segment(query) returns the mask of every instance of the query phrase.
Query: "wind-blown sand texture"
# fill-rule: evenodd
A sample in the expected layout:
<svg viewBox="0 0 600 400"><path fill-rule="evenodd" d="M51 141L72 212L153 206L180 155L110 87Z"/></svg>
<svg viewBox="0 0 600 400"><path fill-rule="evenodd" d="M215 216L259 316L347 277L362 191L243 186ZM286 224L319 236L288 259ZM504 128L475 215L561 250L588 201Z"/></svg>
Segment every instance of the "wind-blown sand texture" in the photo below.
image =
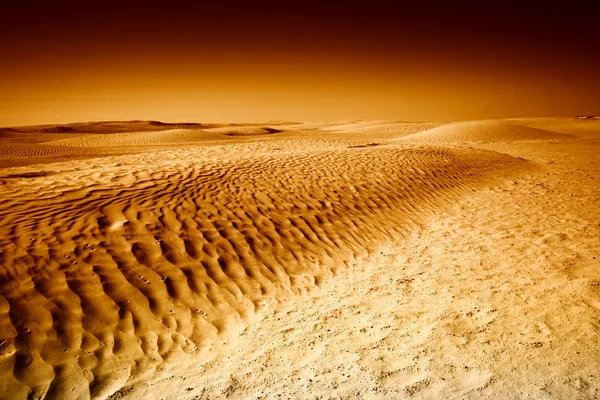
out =
<svg viewBox="0 0 600 400"><path fill-rule="evenodd" d="M448 123L343 122L339 123L273 123L246 125L167 124L135 121L3 129L0 144L0 213L0 398L303 398L312 397L353 398L593 398L600 395L599 299L600 198L597 153L600 142L600 121L566 118Z"/></svg>
<svg viewBox="0 0 600 400"><path fill-rule="evenodd" d="M451 123L404 137L403 140L442 144L478 142L484 143L497 142L536 140L565 139L569 139L569 135L559 133L526 126L516 126L510 122L500 121L475 121L471 122L465 122Z"/></svg>

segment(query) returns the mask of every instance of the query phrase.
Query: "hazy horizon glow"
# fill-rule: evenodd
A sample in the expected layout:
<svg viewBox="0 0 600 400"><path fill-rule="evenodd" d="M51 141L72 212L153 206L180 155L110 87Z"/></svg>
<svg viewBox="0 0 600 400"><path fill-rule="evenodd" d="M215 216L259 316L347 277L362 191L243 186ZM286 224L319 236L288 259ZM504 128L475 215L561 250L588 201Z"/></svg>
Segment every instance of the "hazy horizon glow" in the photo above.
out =
<svg viewBox="0 0 600 400"><path fill-rule="evenodd" d="M599 37L591 14L575 10L493 9L482 5L464 9L354 2L304 3L300 6L276 3L256 7L174 4L167 10L150 5L136 7L105 3L99 8L68 2L30 4L1 6L7 19L0 29L0 126L99 120L147 119L189 122L363 119L444 120L600 114Z"/></svg>

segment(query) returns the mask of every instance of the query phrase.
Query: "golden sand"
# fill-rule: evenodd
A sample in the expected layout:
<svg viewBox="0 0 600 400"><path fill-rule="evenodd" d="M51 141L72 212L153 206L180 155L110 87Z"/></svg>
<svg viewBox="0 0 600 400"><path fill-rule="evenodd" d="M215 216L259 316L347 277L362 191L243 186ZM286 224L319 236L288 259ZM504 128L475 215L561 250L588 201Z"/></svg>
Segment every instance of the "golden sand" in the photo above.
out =
<svg viewBox="0 0 600 400"><path fill-rule="evenodd" d="M600 228L600 120L552 119L427 123L345 121L338 123L272 123L260 125L163 124L137 121L0 129L0 330L0 398L278 398L540 398L592 398L599 396Z"/></svg>

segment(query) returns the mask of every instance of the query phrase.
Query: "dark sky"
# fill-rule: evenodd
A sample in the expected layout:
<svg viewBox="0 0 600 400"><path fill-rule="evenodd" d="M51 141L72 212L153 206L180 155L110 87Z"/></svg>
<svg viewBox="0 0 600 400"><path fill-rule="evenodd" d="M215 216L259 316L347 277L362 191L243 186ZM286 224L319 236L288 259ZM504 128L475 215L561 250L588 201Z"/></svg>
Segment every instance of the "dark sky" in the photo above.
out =
<svg viewBox="0 0 600 400"><path fill-rule="evenodd" d="M600 113L600 44L599 13L573 4L558 9L547 5L491 5L487 2L446 4L363 1L283 2L181 2L141 3L16 1L0 4L0 125L7 125L117 119L148 119L202 121L250 121L274 119L367 119L440 120L584 114Z"/></svg>

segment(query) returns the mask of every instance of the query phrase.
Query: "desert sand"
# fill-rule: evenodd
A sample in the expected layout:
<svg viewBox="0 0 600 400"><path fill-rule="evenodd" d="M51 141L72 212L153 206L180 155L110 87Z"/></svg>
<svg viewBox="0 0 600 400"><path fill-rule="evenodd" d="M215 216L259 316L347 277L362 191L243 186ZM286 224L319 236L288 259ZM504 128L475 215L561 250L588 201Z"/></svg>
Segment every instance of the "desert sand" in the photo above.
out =
<svg viewBox="0 0 600 400"><path fill-rule="evenodd" d="M600 120L566 117L456 122L357 121L301 122L280 121L261 124L170 124L153 121L105 122L0 129L0 399L190 399L245 398L400 399L463 398L595 399L600 392Z"/></svg>

